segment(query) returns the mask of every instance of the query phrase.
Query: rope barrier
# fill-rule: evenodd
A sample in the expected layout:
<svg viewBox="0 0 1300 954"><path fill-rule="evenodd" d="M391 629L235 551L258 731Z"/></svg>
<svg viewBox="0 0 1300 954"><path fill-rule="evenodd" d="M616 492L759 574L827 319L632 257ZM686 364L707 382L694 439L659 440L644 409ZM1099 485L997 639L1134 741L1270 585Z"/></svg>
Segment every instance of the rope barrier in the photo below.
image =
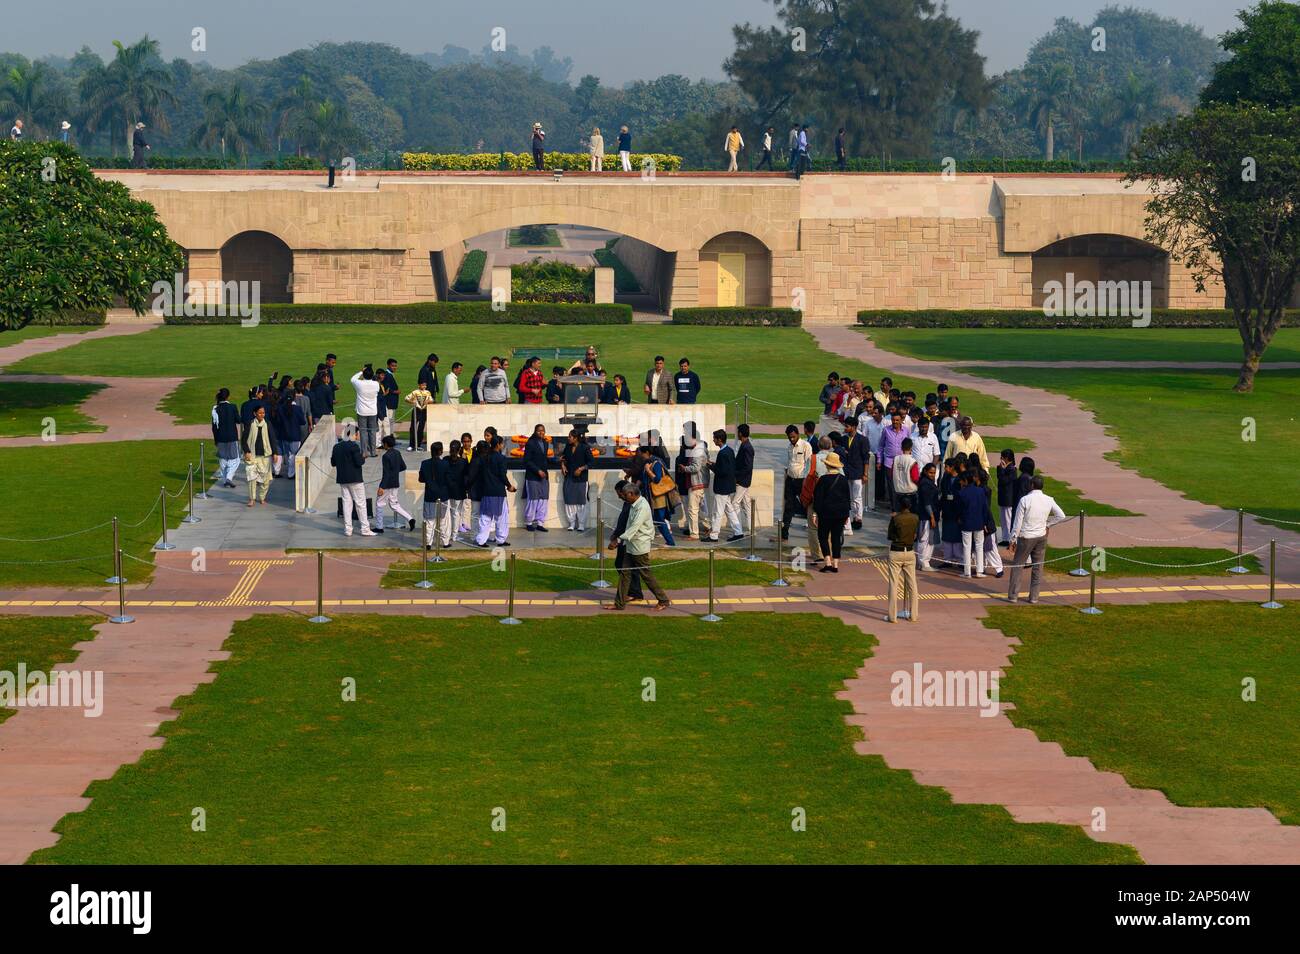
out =
<svg viewBox="0 0 1300 954"><path fill-rule="evenodd" d="M110 520L91 527L56 536L41 538L18 538L0 537L0 542L27 543L39 543L50 542L69 538L98 530L110 525L112 521Z"/></svg>
<svg viewBox="0 0 1300 954"><path fill-rule="evenodd" d="M1239 555L1235 553L1227 557L1216 560L1199 563L1157 563L1138 560L1107 552L1107 557L1119 560L1123 562L1152 567L1165 568L1196 568L1216 565L1237 560ZM1244 552L1239 556L1251 555L1267 549L1267 545L1263 545Z"/></svg>
<svg viewBox="0 0 1300 954"><path fill-rule="evenodd" d="M173 572L206 576L243 576L246 570L218 571L197 571L192 569L167 566L123 552L122 556L127 559L162 570Z"/></svg>
<svg viewBox="0 0 1300 954"><path fill-rule="evenodd" d="M1288 525L1300 526L1300 521L1296 520L1288 520L1246 512L1245 515L1254 519L1261 520Z"/></svg>
<svg viewBox="0 0 1300 954"><path fill-rule="evenodd" d="M1200 530L1183 536L1173 537L1145 537L1129 534L1112 527L1104 528L1109 532L1114 533L1127 539L1150 543L1165 542L1176 542L1189 539L1219 530L1231 523L1237 519L1235 514L1216 526Z"/></svg>

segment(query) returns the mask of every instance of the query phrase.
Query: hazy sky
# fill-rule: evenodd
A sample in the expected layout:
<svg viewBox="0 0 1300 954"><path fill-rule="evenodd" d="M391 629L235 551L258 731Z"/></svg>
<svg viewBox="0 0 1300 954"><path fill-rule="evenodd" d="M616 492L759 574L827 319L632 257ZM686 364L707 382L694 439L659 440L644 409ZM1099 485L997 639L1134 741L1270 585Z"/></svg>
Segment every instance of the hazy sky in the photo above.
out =
<svg viewBox="0 0 1300 954"><path fill-rule="evenodd" d="M164 57L206 58L218 67L232 67L252 58L265 58L324 41L383 41L412 53L439 52L448 43L477 51L488 41L492 27L505 27L508 41L527 53L543 44L574 60L574 77L594 72L607 86L672 72L694 77L722 78L721 63L733 47L730 27L737 22L774 23L772 4L766 0L389 0L367 3L349 0L63 0L54 2L8 1L0 19L0 50L36 56L52 53L69 55L85 43L107 57L113 39L134 40L146 32L160 40ZM1085 23L1104 3L1070 0L949 0L950 13L981 33L980 46L991 74L1021 64L1028 45L1063 15ZM1119 6L1133 5L1197 24L1215 37L1235 25L1235 11L1249 5L1236 0L1121 0ZM207 30L207 54L191 53L190 38L194 26Z"/></svg>

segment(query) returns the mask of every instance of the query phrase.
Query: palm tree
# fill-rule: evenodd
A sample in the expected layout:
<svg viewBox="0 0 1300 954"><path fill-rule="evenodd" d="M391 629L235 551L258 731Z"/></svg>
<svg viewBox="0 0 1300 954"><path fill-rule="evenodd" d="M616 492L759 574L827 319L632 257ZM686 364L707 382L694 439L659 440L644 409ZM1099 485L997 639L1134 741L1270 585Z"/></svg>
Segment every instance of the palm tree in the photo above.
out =
<svg viewBox="0 0 1300 954"><path fill-rule="evenodd" d="M277 154L280 149L280 141L285 135L299 140L299 133L308 116L317 104L312 81L305 73L292 88L275 103L278 116L276 128L277 144ZM297 151L300 156L303 148L300 142Z"/></svg>
<svg viewBox="0 0 1300 954"><path fill-rule="evenodd" d="M300 130L300 135L304 145L326 165L337 165L350 145L357 141L361 134L349 118L346 108L331 101L325 101L318 104L308 112Z"/></svg>
<svg viewBox="0 0 1300 954"><path fill-rule="evenodd" d="M1056 121L1068 111L1068 105L1074 94L1074 73L1069 63L1058 62L1048 66L1039 66L1032 69L1029 80L1027 118L1030 124L1045 134L1045 158L1049 161L1053 160L1055 145L1054 137Z"/></svg>
<svg viewBox="0 0 1300 954"><path fill-rule="evenodd" d="M163 107L174 104L176 100L169 88L171 78L169 72L153 63L158 56L159 44L147 35L129 47L115 40L116 56L107 66L91 70L80 83L81 100L84 105L84 125L92 132L118 124L126 132L127 156L131 155L131 143L135 123L142 119L152 126L166 132L168 125Z"/></svg>
<svg viewBox="0 0 1300 954"><path fill-rule="evenodd" d="M208 150L219 144L223 160L228 146L246 163L249 147L261 147L266 143L265 126L268 110L264 103L251 97L244 82L236 82L227 91L209 90L204 99L204 117L192 136L192 143Z"/></svg>
<svg viewBox="0 0 1300 954"><path fill-rule="evenodd" d="M1113 91L1104 112L1109 123L1120 130L1122 149L1125 155L1136 140L1141 129L1148 124L1157 105L1154 86L1130 71L1123 82Z"/></svg>
<svg viewBox="0 0 1300 954"><path fill-rule="evenodd" d="M14 66L7 73L0 88L0 112L22 119L28 126L33 139L37 138L37 131L43 127L52 130L60 117L60 113L67 108L67 101L61 90L52 87L50 80L51 74L45 63L36 63L29 66Z"/></svg>

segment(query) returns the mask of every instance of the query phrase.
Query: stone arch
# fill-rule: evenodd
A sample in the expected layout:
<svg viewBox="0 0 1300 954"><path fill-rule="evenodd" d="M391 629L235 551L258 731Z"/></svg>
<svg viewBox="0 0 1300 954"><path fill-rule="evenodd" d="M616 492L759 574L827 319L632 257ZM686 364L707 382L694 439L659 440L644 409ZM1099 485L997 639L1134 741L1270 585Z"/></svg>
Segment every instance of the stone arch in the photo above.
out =
<svg viewBox="0 0 1300 954"><path fill-rule="evenodd" d="M728 231L717 234L701 245L699 255L699 306L712 307L722 304L736 304L754 307L766 307L772 305L772 255L768 245L748 231ZM736 278L740 279L743 287L739 291L740 301L729 301ZM743 272L737 273L740 255L744 257Z"/></svg>
<svg viewBox="0 0 1300 954"><path fill-rule="evenodd" d="M260 302L265 303L291 303L293 299L292 283L293 265L293 253L289 245L275 234L259 230L249 230L238 233L227 240L220 250L222 282L258 282L260 287Z"/></svg>
<svg viewBox="0 0 1300 954"><path fill-rule="evenodd" d="M1116 233L1092 233L1061 238L1032 252L1033 306L1042 306L1046 297L1045 286L1051 282L1060 282L1064 285L1082 282L1150 282L1151 307L1168 308L1169 294L1170 256L1166 251L1143 239Z"/></svg>

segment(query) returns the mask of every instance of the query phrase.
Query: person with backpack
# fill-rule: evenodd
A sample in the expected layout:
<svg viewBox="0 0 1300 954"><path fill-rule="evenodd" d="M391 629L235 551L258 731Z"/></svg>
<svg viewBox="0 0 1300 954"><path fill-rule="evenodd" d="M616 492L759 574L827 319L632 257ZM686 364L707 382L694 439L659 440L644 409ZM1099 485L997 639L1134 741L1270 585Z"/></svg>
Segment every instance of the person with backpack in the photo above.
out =
<svg viewBox="0 0 1300 954"><path fill-rule="evenodd" d="M648 502L652 512L654 527L659 530L666 544L671 547L676 546L669 520L675 504L673 499L678 493L673 477L668 473L665 461L646 444L638 448L636 462L640 487L640 495Z"/></svg>

